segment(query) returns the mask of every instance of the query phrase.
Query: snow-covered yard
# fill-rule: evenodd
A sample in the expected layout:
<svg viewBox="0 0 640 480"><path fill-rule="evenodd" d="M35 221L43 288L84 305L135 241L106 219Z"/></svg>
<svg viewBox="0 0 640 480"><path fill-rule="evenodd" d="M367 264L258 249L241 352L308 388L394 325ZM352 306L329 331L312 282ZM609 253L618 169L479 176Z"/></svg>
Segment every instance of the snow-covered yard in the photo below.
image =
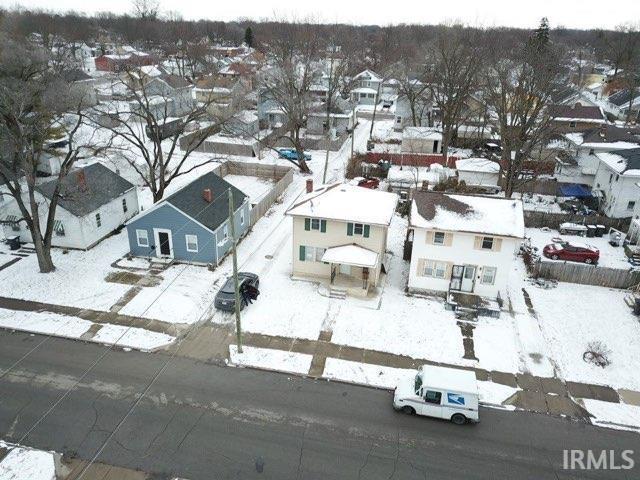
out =
<svg viewBox="0 0 640 480"><path fill-rule="evenodd" d="M8 453L0 463L0 479L5 480L56 480L56 474L54 454L50 452L38 450L7 443L0 441L0 448L7 449Z"/></svg>
<svg viewBox="0 0 640 480"><path fill-rule="evenodd" d="M600 253L599 266L604 267L615 268L627 270L632 267L628 261L623 248L611 246L608 241L608 236L600 237L581 237L574 235L561 235L557 230L533 228L526 228L525 235L531 239L532 246L537 247L540 254L545 246L552 243L552 238L559 238L570 243L579 244L587 244L599 249ZM553 260L545 258L545 261L553 261Z"/></svg>
<svg viewBox="0 0 640 480"><path fill-rule="evenodd" d="M236 187L250 198L250 202L253 204L257 203L273 188L274 182L269 179L246 175L227 175L223 178L232 185Z"/></svg>

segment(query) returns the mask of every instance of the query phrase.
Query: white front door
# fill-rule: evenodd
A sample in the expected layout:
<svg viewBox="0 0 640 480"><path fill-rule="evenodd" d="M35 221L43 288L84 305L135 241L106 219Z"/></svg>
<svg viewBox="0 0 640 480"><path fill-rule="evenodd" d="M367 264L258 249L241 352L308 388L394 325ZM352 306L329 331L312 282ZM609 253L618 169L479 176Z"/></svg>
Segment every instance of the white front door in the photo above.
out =
<svg viewBox="0 0 640 480"><path fill-rule="evenodd" d="M474 284L475 277L476 267L471 265L465 265L460 290L464 292L473 292Z"/></svg>
<svg viewBox="0 0 640 480"><path fill-rule="evenodd" d="M173 258L173 253L172 234L171 230L163 229L154 229L155 244L155 248L157 257L162 258Z"/></svg>
<svg viewBox="0 0 640 480"><path fill-rule="evenodd" d="M340 274L351 276L351 266L349 265L340 264L339 270Z"/></svg>

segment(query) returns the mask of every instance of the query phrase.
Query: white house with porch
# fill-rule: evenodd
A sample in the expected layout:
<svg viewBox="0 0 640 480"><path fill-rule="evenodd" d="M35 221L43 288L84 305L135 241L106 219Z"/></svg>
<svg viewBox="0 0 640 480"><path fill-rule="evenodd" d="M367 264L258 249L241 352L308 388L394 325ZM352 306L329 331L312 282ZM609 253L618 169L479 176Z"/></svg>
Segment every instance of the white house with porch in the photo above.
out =
<svg viewBox="0 0 640 480"><path fill-rule="evenodd" d="M332 295L342 298L348 294L363 297L379 286L384 268L388 229L394 214L398 198L396 194L345 184L337 183L314 189L312 181L308 180L306 194L286 212L293 220L293 249L292 276L313 279L326 283Z"/></svg>
<svg viewBox="0 0 640 480"><path fill-rule="evenodd" d="M408 240L411 244L411 258L408 287L413 292L445 294L451 303L455 303L457 298L480 297L493 300L506 297L507 280L518 250L524 237L524 219L522 202L518 200L489 197L417 191L412 201L409 223Z"/></svg>

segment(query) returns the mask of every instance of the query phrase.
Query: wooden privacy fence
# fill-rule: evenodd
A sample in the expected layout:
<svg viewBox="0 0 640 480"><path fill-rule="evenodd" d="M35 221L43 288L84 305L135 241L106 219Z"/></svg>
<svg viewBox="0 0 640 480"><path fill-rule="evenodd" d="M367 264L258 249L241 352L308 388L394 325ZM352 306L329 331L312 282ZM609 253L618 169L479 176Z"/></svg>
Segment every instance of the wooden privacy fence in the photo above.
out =
<svg viewBox="0 0 640 480"><path fill-rule="evenodd" d="M524 213L525 226L529 228L539 228L546 227L557 230L562 223L568 222L587 225L604 225L608 229L612 227L622 231L626 232L630 223L630 219L614 219L599 215L589 215L589 216L567 213L552 213L537 211L525 210Z"/></svg>
<svg viewBox="0 0 640 480"><path fill-rule="evenodd" d="M640 271L634 270L627 270L589 265L577 263L561 262L540 261L535 264L532 272L534 277L539 277L547 279L552 279L563 282L573 283L623 289L632 287L640 283Z"/></svg>
<svg viewBox="0 0 640 480"><path fill-rule="evenodd" d="M270 165L257 163L239 162L228 161L218 166L214 169L214 173L222 177L229 175L235 175L254 176L260 178L272 180L275 182L273 186L268 193L263 196L258 202L252 205L250 216L250 226L253 226L267 211L276 200L286 189L292 183L295 168L278 165Z"/></svg>

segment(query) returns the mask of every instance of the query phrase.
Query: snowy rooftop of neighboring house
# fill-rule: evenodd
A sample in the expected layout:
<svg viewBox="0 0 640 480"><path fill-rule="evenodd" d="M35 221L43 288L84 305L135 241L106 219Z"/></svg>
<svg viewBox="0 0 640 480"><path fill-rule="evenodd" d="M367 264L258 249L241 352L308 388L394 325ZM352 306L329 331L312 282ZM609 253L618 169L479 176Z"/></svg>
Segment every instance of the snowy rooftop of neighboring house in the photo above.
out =
<svg viewBox="0 0 640 480"><path fill-rule="evenodd" d="M387 180L392 183L407 184L417 186L421 185L425 181L431 184L437 184L443 177L448 175L443 171L445 170L437 171L428 167L424 167L404 166L392 165L387 174Z"/></svg>
<svg viewBox="0 0 640 480"><path fill-rule="evenodd" d="M377 90L372 88L366 87L358 87L360 88L355 88L351 90L352 94L353 92L358 93L366 93L377 94Z"/></svg>
<svg viewBox="0 0 640 480"><path fill-rule="evenodd" d="M591 129L581 133L569 133L565 135L567 139L576 145L588 148L610 149L613 150L637 148L640 147L640 135L628 128L624 128L611 125L603 125L603 126Z"/></svg>
<svg viewBox="0 0 640 480"><path fill-rule="evenodd" d="M627 107L631 99L631 94L629 89L623 89L609 96L607 100L610 103L619 107ZM636 91L634 93L634 99L633 103L635 104L640 98L640 92Z"/></svg>
<svg viewBox="0 0 640 480"><path fill-rule="evenodd" d="M598 158L617 173L628 176L640 176L640 148L633 148L635 149L622 150L615 153L611 152L603 152L597 154Z"/></svg>
<svg viewBox="0 0 640 480"><path fill-rule="evenodd" d="M242 110L236 114L235 113L234 118L244 123L251 123L257 121L258 121L258 117L254 111L246 110Z"/></svg>
<svg viewBox="0 0 640 480"><path fill-rule="evenodd" d="M377 266L378 256L376 252L354 244L350 245L347 245L329 248L325 252L322 258L322 262L341 264L346 264L354 266L371 268Z"/></svg>
<svg viewBox="0 0 640 480"><path fill-rule="evenodd" d="M312 192L306 194L287 211L287 215L315 218L380 225L389 225L394 213L398 198L396 194L340 183L319 187Z"/></svg>
<svg viewBox="0 0 640 480"><path fill-rule="evenodd" d="M363 80L378 81L382 81L382 79L379 75L372 71L368 69L367 69L357 74L354 78L354 80Z"/></svg>
<svg viewBox="0 0 640 480"><path fill-rule="evenodd" d="M548 115L554 119L552 120L565 122L570 121L585 121L589 123L606 123L606 116L600 107L594 106L586 106L578 104L573 105L560 105L556 104L548 106Z"/></svg>
<svg viewBox="0 0 640 480"><path fill-rule="evenodd" d="M488 173L499 173L500 166L498 163L485 158L468 158L466 159L461 159L456 161L456 170L475 172Z"/></svg>
<svg viewBox="0 0 640 480"><path fill-rule="evenodd" d="M119 197L126 192L134 188L132 184L100 163L95 163L72 171L62 180L59 195L59 206L77 217L83 217L95 211L100 207ZM47 198L51 200L58 180L52 180L36 187L37 191Z"/></svg>
<svg viewBox="0 0 640 480"><path fill-rule="evenodd" d="M412 126L410 127L405 127L402 134L403 138L411 139L434 140L442 140L442 132L432 127L416 127Z"/></svg>
<svg viewBox="0 0 640 480"><path fill-rule="evenodd" d="M524 219L522 201L502 198L419 191L415 193L411 208L410 227L419 228L487 234L507 237L524 238Z"/></svg>

